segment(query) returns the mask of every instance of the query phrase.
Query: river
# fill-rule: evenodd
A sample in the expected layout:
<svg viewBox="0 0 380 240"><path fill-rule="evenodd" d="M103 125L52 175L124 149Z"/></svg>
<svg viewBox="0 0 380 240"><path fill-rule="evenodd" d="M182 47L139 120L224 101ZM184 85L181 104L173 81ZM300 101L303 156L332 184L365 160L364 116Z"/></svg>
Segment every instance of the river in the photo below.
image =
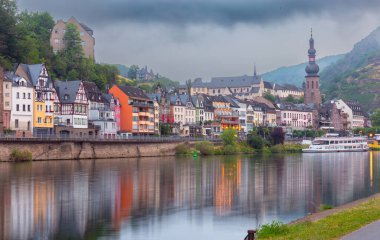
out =
<svg viewBox="0 0 380 240"><path fill-rule="evenodd" d="M339 205L380 192L380 152L369 152L367 153L336 153L238 156L186 157L171 157L128 159L32 162L24 163L0 163L0 239L94 239L167 240L176 239L187 240L200 239L239 240L245 237L247 229L255 229L261 224L277 220L288 222L317 211L321 204Z"/></svg>

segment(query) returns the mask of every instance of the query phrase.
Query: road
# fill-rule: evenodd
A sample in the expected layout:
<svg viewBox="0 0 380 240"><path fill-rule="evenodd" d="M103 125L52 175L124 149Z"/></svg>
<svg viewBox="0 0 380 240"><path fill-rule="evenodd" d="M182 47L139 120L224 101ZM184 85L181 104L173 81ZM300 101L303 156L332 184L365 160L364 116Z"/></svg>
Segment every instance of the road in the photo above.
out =
<svg viewBox="0 0 380 240"><path fill-rule="evenodd" d="M342 240L371 240L380 239L380 220L379 220L361 228L358 230L342 238Z"/></svg>

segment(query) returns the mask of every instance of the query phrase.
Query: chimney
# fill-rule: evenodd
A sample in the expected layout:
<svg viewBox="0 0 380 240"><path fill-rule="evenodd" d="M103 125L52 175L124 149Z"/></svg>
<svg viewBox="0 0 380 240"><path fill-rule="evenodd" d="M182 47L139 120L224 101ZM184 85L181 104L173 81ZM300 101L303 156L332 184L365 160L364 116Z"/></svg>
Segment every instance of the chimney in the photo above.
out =
<svg viewBox="0 0 380 240"><path fill-rule="evenodd" d="M4 129L4 124L3 119L4 113L3 92L4 73L4 71L2 67L0 65L0 134L2 134Z"/></svg>

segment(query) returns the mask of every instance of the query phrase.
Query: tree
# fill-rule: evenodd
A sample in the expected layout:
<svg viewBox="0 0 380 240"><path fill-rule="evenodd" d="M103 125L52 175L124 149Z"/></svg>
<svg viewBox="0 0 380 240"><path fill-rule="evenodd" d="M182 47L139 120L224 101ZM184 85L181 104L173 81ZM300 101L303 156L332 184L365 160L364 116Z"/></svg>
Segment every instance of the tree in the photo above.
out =
<svg viewBox="0 0 380 240"><path fill-rule="evenodd" d="M258 135L254 134L249 134L247 137L247 143L252 147L259 150L264 148L265 144L264 140Z"/></svg>
<svg viewBox="0 0 380 240"><path fill-rule="evenodd" d="M11 61L18 61L16 48L17 44L17 40L18 36L16 27L17 19L16 15L17 11L17 7L15 1L9 0L0 0L0 59L0 64L7 68L11 68Z"/></svg>
<svg viewBox="0 0 380 240"><path fill-rule="evenodd" d="M130 67L128 71L128 78L133 79L133 80L137 79L137 74L139 70L139 66L137 65L134 65L130 66Z"/></svg>
<svg viewBox="0 0 380 240"><path fill-rule="evenodd" d="M295 103L296 101L293 95L288 95L285 99L286 102Z"/></svg>
<svg viewBox="0 0 380 240"><path fill-rule="evenodd" d="M220 137L222 140L224 145L235 145L235 144L237 140L237 133L235 129L231 128L228 128L224 130L220 136Z"/></svg>
<svg viewBox="0 0 380 240"><path fill-rule="evenodd" d="M275 102L275 98L274 95L273 95L269 92L265 92L263 97L268 100L272 102Z"/></svg>
<svg viewBox="0 0 380 240"><path fill-rule="evenodd" d="M283 144L285 139L285 133L284 133L282 128L281 127L277 127L275 128L274 128L271 132L270 136L272 145Z"/></svg>
<svg viewBox="0 0 380 240"><path fill-rule="evenodd" d="M378 110L374 111L370 117L371 121L373 126L380 126L380 109L376 109Z"/></svg>

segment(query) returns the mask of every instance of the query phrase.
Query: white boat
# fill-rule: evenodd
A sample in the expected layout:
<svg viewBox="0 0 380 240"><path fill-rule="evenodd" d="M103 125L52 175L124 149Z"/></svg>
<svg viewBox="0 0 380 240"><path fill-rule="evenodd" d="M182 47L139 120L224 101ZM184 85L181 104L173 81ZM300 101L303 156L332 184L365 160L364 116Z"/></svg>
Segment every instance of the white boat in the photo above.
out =
<svg viewBox="0 0 380 240"><path fill-rule="evenodd" d="M313 140L311 145L307 149L303 149L304 154L305 153L328 152L361 152L368 151L369 147L368 149L367 139L363 137L320 137L322 138L317 138Z"/></svg>

